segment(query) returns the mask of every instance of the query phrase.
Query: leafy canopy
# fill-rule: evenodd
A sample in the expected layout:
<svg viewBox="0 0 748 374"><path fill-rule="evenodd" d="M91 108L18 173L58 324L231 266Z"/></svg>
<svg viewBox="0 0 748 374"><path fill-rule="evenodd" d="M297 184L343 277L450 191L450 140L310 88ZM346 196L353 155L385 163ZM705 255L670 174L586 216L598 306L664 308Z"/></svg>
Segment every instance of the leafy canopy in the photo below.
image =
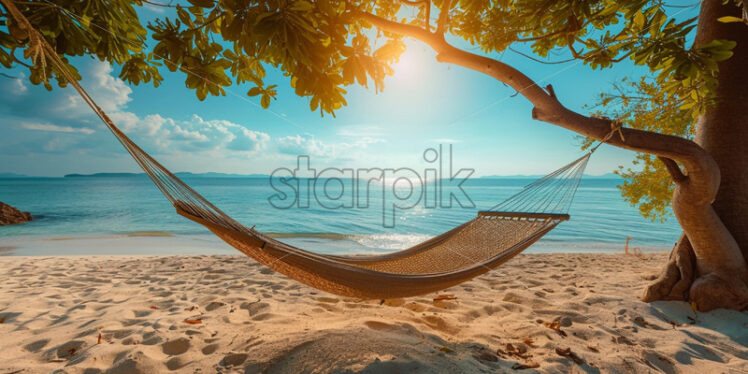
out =
<svg viewBox="0 0 748 374"><path fill-rule="evenodd" d="M651 76L639 82L622 82L600 98L598 115L615 115L628 126L687 137L693 133L693 119L711 102L718 62L730 58L735 42L720 39L695 49L686 43L696 25L696 18L680 20L673 18L674 10L661 1L641 0L423 0L346 0L184 0L149 25L142 25L134 8L145 5L146 0L14 0L17 6L62 57L90 55L121 67L120 78L132 84L149 83L156 85L163 79L159 69L185 72L185 83L202 100L209 95L225 95L224 86L249 83L248 96L259 96L263 107L268 107L277 94L276 85L265 81L267 67L278 68L288 77L297 95L310 98L310 109L332 114L346 104L346 85L357 84L382 89L384 77L393 74L392 66L405 48L400 35L380 31L360 17L361 12L434 31L434 15L448 14L442 28L449 41L476 46L488 56L525 43L537 57L544 59L562 52L594 69L607 68L627 59L649 68ZM661 164L648 155L637 155L641 169L619 171L627 180L621 187L625 197L651 218L664 216L672 187ZM30 82L51 88L50 78L65 86L65 80L52 69L44 69L41 61L30 61L28 37L4 11L0 21L0 63L9 69L19 64L28 69ZM728 23L742 20L724 19Z"/></svg>

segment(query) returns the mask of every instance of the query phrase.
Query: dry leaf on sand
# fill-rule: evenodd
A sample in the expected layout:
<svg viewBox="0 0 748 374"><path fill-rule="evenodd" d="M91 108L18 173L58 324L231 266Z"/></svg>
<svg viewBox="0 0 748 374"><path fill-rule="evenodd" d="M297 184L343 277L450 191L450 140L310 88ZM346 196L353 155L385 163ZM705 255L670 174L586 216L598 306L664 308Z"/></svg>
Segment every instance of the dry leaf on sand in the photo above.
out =
<svg viewBox="0 0 748 374"><path fill-rule="evenodd" d="M580 365L584 363L584 360L575 353L571 351L571 348L556 348L555 351L558 355L565 357L566 357L572 360L576 363Z"/></svg>
<svg viewBox="0 0 748 374"><path fill-rule="evenodd" d="M512 367L513 370L518 370L531 369L540 367L541 366L537 363L533 362L528 362L530 363L515 363Z"/></svg>
<svg viewBox="0 0 748 374"><path fill-rule="evenodd" d="M560 335L564 337L568 336L567 335L564 331L560 329L560 323L559 321L549 322L545 322L541 320L540 323L544 326L555 331Z"/></svg>

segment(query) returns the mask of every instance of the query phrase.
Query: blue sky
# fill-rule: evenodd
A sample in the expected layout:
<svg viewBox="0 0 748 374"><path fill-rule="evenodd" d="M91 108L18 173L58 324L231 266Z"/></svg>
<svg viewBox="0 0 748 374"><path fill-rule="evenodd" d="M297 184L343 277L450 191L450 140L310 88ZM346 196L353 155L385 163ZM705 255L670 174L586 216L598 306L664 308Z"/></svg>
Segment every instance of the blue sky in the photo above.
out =
<svg viewBox="0 0 748 374"><path fill-rule="evenodd" d="M248 86L230 86L225 97L209 97L202 103L184 84L184 75L163 71L165 80L158 89L149 85L129 86L117 78L119 69L89 58L73 59L83 77L83 84L102 107L133 140L173 171L246 173L268 173L277 168L294 166L296 155L309 154L313 168L338 167L424 168L423 150L442 144L453 144L455 166L475 169L475 176L491 175L544 174L580 156L579 140L573 132L530 119L532 105L521 96L511 97L513 90L482 74L459 67L437 63L431 49L416 41L407 41L408 48L395 68L395 75L386 79L384 93L356 86L348 86L347 106L337 112L337 118L309 111L309 99L296 96L285 78L277 71L269 70L266 82L279 84L278 98L268 110L261 109L257 98L246 97ZM138 172L136 164L70 88L47 91L28 82L21 70L4 72L23 79L0 78L0 173L9 172L40 176L60 176L67 173ZM577 62L554 65L540 64L508 51L502 55L491 55L519 69L542 85L552 83L561 101L571 109L586 112L583 108L622 77L635 77L647 72L627 61L607 70L593 70ZM587 174L603 174L630 163L634 153L604 145L590 161ZM155 13L142 11L143 18L151 18Z"/></svg>

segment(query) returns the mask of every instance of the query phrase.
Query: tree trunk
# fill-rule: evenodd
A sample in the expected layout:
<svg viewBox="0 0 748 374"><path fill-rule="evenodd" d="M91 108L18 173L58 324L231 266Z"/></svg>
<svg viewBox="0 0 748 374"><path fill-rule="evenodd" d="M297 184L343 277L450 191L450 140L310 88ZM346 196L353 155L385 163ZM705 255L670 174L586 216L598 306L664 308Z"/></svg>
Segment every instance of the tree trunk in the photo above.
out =
<svg viewBox="0 0 748 374"><path fill-rule="evenodd" d="M737 42L733 56L719 64L719 76L717 92L719 100L715 105L707 110L697 127L696 142L709 152L721 168L721 184L713 206L737 242L745 258L748 258L748 25L737 23L720 23L715 19L727 15L740 16L741 9L737 7L730 1L725 7L720 0L703 2L695 45L703 45L715 39L725 39Z"/></svg>
<svg viewBox="0 0 748 374"><path fill-rule="evenodd" d="M701 311L721 307L740 309L748 307L748 294L746 290L746 262L748 255L748 93L746 87L748 81L748 27L741 23L720 23L717 18L729 15L741 17L742 9L730 2L723 4L721 0L702 1L697 33L693 46L700 46L717 39L725 39L737 42L731 58L720 63L716 103L709 107L698 123L695 141L712 156L720 170L721 180L712 208L736 242L742 256L742 264L730 266L722 264L722 270L739 267L729 272L701 266L705 259L697 256L688 238L688 232L683 235L674 248L669 262L660 276L645 292L644 301L665 300L689 300L694 302Z"/></svg>

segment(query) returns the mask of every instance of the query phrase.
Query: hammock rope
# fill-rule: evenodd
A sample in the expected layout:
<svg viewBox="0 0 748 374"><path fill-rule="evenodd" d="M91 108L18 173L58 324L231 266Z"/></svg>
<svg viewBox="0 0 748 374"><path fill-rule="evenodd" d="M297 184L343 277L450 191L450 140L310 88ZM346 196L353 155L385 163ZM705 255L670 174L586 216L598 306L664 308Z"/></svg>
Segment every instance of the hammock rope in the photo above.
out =
<svg viewBox="0 0 748 374"><path fill-rule="evenodd" d="M317 254L286 244L234 220L196 192L143 150L121 131L81 85L56 52L13 4L12 0L0 0L21 28L29 32L33 60L41 58L43 66L52 65L75 90L107 127L175 208L177 213L206 227L231 246L268 267L307 285L335 294L366 299L380 299L420 295L441 290L469 280L499 266L524 250L562 222L569 219L568 211L589 159L599 144L581 157L528 185L519 192L486 211L478 212L477 217L433 238L407 249L382 255L346 256ZM621 130L619 124L600 144Z"/></svg>

